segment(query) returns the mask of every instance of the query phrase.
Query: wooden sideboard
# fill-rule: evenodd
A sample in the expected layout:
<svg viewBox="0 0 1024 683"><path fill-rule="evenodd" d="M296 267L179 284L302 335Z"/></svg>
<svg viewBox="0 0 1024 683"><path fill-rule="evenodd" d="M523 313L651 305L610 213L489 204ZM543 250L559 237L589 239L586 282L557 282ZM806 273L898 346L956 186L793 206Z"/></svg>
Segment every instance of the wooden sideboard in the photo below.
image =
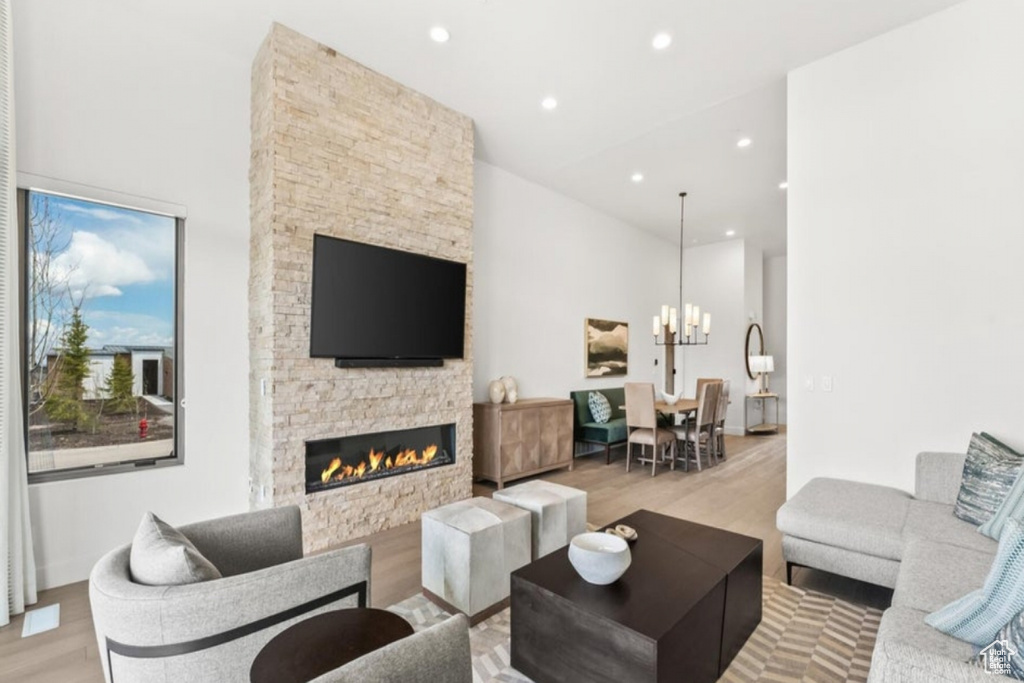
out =
<svg viewBox="0 0 1024 683"><path fill-rule="evenodd" d="M475 478L495 481L500 489L508 481L563 467L573 468L573 401L566 399L548 398L520 399L516 404L474 403L474 444L473 469Z"/></svg>

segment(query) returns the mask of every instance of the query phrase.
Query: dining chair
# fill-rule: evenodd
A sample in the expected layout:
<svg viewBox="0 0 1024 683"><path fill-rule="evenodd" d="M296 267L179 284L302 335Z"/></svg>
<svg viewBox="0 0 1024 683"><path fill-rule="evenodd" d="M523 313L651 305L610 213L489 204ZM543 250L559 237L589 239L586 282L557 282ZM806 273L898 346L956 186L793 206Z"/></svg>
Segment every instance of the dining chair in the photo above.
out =
<svg viewBox="0 0 1024 683"><path fill-rule="evenodd" d="M674 470L676 455L676 436L673 431L658 427L655 406L654 384L650 383L627 383L625 385L626 418L628 432L626 471L630 471L632 451L635 443L641 445L641 455L637 458L640 463L646 462L643 453L647 445L652 447L651 461L652 467L651 476L656 475L658 449L667 447L671 449L670 468Z"/></svg>
<svg viewBox="0 0 1024 683"><path fill-rule="evenodd" d="M696 391L695 396L699 398L702 389L704 385L711 383L719 383L723 381L722 379L718 378L698 378L696 382ZM693 415L692 414L688 416L690 422L692 422ZM689 423L688 422L684 422L684 425Z"/></svg>
<svg viewBox="0 0 1024 683"><path fill-rule="evenodd" d="M721 378L698 378L696 384L696 390L695 397L700 398L701 390L705 384L712 383L719 383L723 381Z"/></svg>
<svg viewBox="0 0 1024 683"><path fill-rule="evenodd" d="M689 457L688 446L693 445L694 455L699 472L702 468L701 458L703 446L703 453L707 458L709 466L713 465L714 431L717 410L722 382L709 381L702 384L698 397L698 405L696 417L687 424L673 428L676 438L684 442L683 449L685 470L689 470Z"/></svg>
<svg viewBox="0 0 1024 683"><path fill-rule="evenodd" d="M714 451L716 462L726 460L725 441L725 425L728 407L730 401L729 397L730 391L730 380L724 380L721 384L719 400L717 406L715 421L714 434L715 438Z"/></svg>

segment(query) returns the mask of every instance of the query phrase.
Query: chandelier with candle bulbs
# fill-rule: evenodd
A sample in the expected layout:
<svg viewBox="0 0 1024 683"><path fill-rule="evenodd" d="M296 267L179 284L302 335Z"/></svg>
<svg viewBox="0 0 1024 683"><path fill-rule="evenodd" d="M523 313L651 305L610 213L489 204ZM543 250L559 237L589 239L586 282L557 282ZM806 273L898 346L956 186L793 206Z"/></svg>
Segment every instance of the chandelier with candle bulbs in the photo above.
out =
<svg viewBox="0 0 1024 683"><path fill-rule="evenodd" d="M679 300L683 314L680 320L678 309L669 305L662 305L660 314L653 317L652 331L657 345L666 346L708 345L711 327L711 317L709 312L704 312L702 317L700 306L689 303L683 304L683 260L684 238L684 208L686 193L681 192L679 264Z"/></svg>

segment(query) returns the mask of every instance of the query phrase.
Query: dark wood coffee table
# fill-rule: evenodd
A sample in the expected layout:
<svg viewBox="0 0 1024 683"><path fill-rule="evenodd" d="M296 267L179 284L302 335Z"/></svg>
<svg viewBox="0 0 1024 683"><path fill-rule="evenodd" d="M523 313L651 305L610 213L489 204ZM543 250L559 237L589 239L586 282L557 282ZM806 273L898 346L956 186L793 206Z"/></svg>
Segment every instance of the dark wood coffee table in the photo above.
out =
<svg viewBox="0 0 1024 683"><path fill-rule="evenodd" d="M414 633L412 626L400 616L386 610L371 608L349 608L319 614L292 625L270 640L255 658L250 671L251 683L304 683L346 664L366 654Z"/></svg>
<svg viewBox="0 0 1024 683"><path fill-rule="evenodd" d="M560 681L716 682L761 620L762 542L757 539L643 510L615 522L636 528L640 537L631 545L632 565L618 581L608 586L594 586L581 579L569 563L567 548L554 552L513 573L511 581L511 666L540 683Z"/></svg>

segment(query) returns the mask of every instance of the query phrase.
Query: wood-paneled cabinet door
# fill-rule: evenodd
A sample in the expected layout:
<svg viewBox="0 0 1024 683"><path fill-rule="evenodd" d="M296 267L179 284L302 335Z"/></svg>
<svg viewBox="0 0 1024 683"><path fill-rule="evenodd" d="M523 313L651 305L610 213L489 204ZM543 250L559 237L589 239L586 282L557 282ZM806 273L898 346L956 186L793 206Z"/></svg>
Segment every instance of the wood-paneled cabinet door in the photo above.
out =
<svg viewBox="0 0 1024 683"><path fill-rule="evenodd" d="M556 408L555 411L559 416L558 441L558 458L557 462L565 462L572 463L574 450L573 419L573 413L574 407L571 405L567 405Z"/></svg>
<svg viewBox="0 0 1024 683"><path fill-rule="evenodd" d="M544 410L540 418L539 438L540 444L540 466L554 465L564 458L564 453L561 449L561 425L563 412L558 406Z"/></svg>
<svg viewBox="0 0 1024 683"><path fill-rule="evenodd" d="M520 410L523 439L524 445L526 466L528 470L537 469L541 464L541 446L539 437L543 410L535 408L531 409Z"/></svg>
<svg viewBox="0 0 1024 683"><path fill-rule="evenodd" d="M530 469L524 442L524 427L522 417L523 411L502 411L500 418L501 439L500 444L501 472L505 475L516 474Z"/></svg>

